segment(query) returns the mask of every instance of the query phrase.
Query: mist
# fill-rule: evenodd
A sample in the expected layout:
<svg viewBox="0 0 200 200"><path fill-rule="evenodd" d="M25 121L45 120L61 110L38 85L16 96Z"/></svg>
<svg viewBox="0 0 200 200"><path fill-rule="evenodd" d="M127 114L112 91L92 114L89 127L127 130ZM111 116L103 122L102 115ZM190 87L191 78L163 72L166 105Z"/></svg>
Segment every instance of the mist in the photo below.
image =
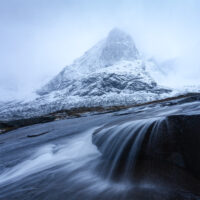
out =
<svg viewBox="0 0 200 200"><path fill-rule="evenodd" d="M1 0L0 5L0 91L1 96L0 100L7 100L19 98L30 95L54 76L61 71L63 67L72 63L74 59L80 56L86 51L100 40L104 38L112 28L117 27L129 33L133 38L137 47L141 53L146 59L153 58L161 65L168 60L175 60L175 64L169 69L165 79L160 82L162 84L173 87L193 84L198 85L200 82L200 58L199 54L200 50L200 1L196 0L170 0L166 1L160 0L103 0L99 1L85 0L9 0L5 1Z"/></svg>

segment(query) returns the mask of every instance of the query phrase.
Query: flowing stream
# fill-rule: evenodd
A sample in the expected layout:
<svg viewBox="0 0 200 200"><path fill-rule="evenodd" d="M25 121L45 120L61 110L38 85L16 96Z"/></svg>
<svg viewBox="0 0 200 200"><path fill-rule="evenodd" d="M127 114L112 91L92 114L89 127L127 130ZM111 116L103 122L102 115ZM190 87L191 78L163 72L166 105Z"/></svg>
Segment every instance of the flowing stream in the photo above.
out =
<svg viewBox="0 0 200 200"><path fill-rule="evenodd" d="M183 105L169 108L165 107L156 107L158 112L154 115L155 109L151 108L146 112L146 108L142 107L131 112L127 110L121 112L90 116L86 116L79 119L64 120L45 124L26 127L0 136L1 147L0 152L1 159L0 166L0 200L36 200L66 200L153 200L164 199L168 200L175 199L200 199L198 192L199 180L194 177L183 168L177 165L177 166L166 163L153 163L146 159L142 160L140 155L144 150L144 144L146 144L147 153L145 155L149 156L148 151L153 151L150 146L154 143L155 139L160 137L158 128L165 118L170 113L181 113L191 111L190 113L198 113L199 109L200 103ZM27 134L34 133L43 130L48 130L50 133L34 138L27 138ZM159 168L149 170L149 165L158 167ZM140 159L142 164L137 164Z"/></svg>

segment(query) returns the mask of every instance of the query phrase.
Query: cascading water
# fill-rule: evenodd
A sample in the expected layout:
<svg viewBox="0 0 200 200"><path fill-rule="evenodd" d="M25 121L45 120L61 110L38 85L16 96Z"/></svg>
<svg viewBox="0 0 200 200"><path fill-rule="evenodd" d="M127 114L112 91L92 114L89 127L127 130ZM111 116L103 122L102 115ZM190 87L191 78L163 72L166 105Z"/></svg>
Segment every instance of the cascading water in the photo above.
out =
<svg viewBox="0 0 200 200"><path fill-rule="evenodd" d="M118 175L121 175L121 177L126 179L133 175L134 171L137 161L139 155L143 144L146 137L149 137L149 135L156 119L147 119L145 120L141 120L131 121L118 125L119 124L106 128L100 129L93 134L93 143L96 144L102 153L106 158L107 162L104 166L103 172L105 172L108 179L114 178Z"/></svg>
<svg viewBox="0 0 200 200"><path fill-rule="evenodd" d="M90 130L80 135L76 135L71 138L68 138L63 144L55 145L57 144L45 145L35 151L34 154L27 159L12 167L5 169L0 175L0 200L20 200L24 199L35 200L53 200L58 199L65 200L78 200L82 199L93 200L131 200L133 196L141 196L141 190L149 191L144 198L146 198L152 190L156 192L159 189L152 184L145 183L137 184L137 189L134 189L136 186L126 182L115 182L103 176L102 175L99 170L99 166L101 158L101 155L91 141L93 130ZM127 129L131 129L130 124Z"/></svg>
<svg viewBox="0 0 200 200"><path fill-rule="evenodd" d="M112 124L102 128L98 129L93 135L93 142L98 148L102 154L103 162L105 163L102 171L104 176L108 179L112 179L129 180L134 181L134 176L137 176L136 169L143 162L147 160L150 166L147 167L154 168L153 164L157 165L162 162L163 163L165 162L170 163L179 167L185 167L184 159L181 151L180 146L177 141L177 135L180 135L179 131L175 129L174 124L169 123L170 119L165 117L160 117L156 118L146 119L140 120L136 120L125 122L120 123L122 124Z"/></svg>
<svg viewBox="0 0 200 200"><path fill-rule="evenodd" d="M0 200L103 200L184 200L200 200L200 159L199 155L200 149L199 145L200 141L199 127L200 121L200 117L199 113L200 103L190 104L180 105L168 107L144 108L135 109L132 113L126 111L89 116L74 119L57 121L40 125L36 125L22 128L0 136ZM49 133L36 137L27 137L27 135L35 134L39 135L39 131ZM125 112L129 114L124 115Z"/></svg>

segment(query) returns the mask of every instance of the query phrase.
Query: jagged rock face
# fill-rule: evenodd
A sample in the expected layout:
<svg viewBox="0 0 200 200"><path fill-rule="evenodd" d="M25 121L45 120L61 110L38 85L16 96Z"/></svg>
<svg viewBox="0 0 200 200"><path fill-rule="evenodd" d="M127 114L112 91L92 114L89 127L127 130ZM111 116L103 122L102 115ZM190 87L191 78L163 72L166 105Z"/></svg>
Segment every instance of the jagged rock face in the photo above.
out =
<svg viewBox="0 0 200 200"><path fill-rule="evenodd" d="M74 91L80 91L78 95L82 95L81 89L84 88L83 94L90 94L91 87L96 90L97 96L104 94L110 91L119 93L121 91L125 90L132 93L136 91L146 90L153 92L153 89L156 89L157 85L156 83L145 70L145 62L140 58L138 50L136 48L131 36L118 29L113 29L109 34L107 38L100 42L88 51L81 57L79 59L75 60L73 64L64 68L64 70L57 75L57 76L41 89L37 92L41 95L48 94L53 91L60 90L68 88L69 93L66 95L74 95Z"/></svg>
<svg viewBox="0 0 200 200"><path fill-rule="evenodd" d="M104 68L109 67L121 61L133 61L139 58L139 54L132 39L129 35L118 29L114 29L109 33L108 37L100 42L88 51L81 57L75 60L73 64L64 68L58 75L40 90L37 91L41 95L49 93L55 90L59 90L65 88L69 86L69 80L77 81L75 80L80 79L85 75L90 74L100 69ZM141 65L142 69L145 66Z"/></svg>
<svg viewBox="0 0 200 200"><path fill-rule="evenodd" d="M103 49L102 50L100 58L106 66L112 65L113 64L123 59L126 60L133 60L139 58L139 54L137 50L131 37L123 32L117 29L113 29L109 34Z"/></svg>
<svg viewBox="0 0 200 200"><path fill-rule="evenodd" d="M93 133L93 142L98 148L104 157L109 162L109 166L111 166L114 173L119 175L120 171L124 173L127 168L130 167L129 175L134 172L134 168L144 160L151 160L150 168L154 160L159 163L167 162L179 167L184 168L191 172L196 177L200 178L200 159L199 155L200 149L199 142L200 144L200 136L199 132L200 124L200 114L196 115L173 115L165 117L148 119L135 120L115 125L112 124L102 127Z"/></svg>
<svg viewBox="0 0 200 200"><path fill-rule="evenodd" d="M0 119L6 117L13 119L13 116L17 116L17 118L30 116L31 117L57 111L61 109L68 109L76 107L104 106L123 105L141 103L161 99L170 95L171 90L158 86L157 84L146 70L147 63L142 60L136 47L132 39L129 35L118 29L114 29L109 34L107 38L101 41L89 50L81 57L75 60L72 65L66 67L48 83L37 92L39 96L34 101L23 103L16 105L14 103L10 104L6 107L0 107Z"/></svg>
<svg viewBox="0 0 200 200"><path fill-rule="evenodd" d="M105 94L109 92L114 92L118 93L122 92L127 91L127 93L132 93L145 90L148 91L153 91L157 86L156 82L152 80L148 73L146 73L143 67L142 62L124 61L114 65L110 66L104 69L98 69L94 72L89 74L84 74L81 78L75 79L66 79L62 78L62 73L58 78L53 80L48 87L49 88L56 85L57 88L54 87L55 90L67 89L69 95L78 95L82 96L89 95L95 95L99 96Z"/></svg>

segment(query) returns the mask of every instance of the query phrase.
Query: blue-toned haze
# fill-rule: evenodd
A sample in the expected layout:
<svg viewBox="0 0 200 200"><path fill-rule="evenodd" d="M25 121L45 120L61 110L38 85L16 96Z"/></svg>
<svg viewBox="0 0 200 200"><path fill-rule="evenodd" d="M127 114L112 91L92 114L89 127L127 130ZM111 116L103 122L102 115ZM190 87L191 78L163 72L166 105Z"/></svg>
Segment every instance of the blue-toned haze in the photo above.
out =
<svg viewBox="0 0 200 200"><path fill-rule="evenodd" d="M161 83L171 86L194 84L200 84L200 23L200 0L194 0L94 0L8 0L0 0L0 95L0 100L5 100L30 95L32 91L36 90L58 73L65 66L72 63L73 60L81 55L98 41L107 36L108 32L114 27L118 27L131 34L137 47L144 57L149 58L153 57L159 64L166 63L174 63L165 79Z"/></svg>

